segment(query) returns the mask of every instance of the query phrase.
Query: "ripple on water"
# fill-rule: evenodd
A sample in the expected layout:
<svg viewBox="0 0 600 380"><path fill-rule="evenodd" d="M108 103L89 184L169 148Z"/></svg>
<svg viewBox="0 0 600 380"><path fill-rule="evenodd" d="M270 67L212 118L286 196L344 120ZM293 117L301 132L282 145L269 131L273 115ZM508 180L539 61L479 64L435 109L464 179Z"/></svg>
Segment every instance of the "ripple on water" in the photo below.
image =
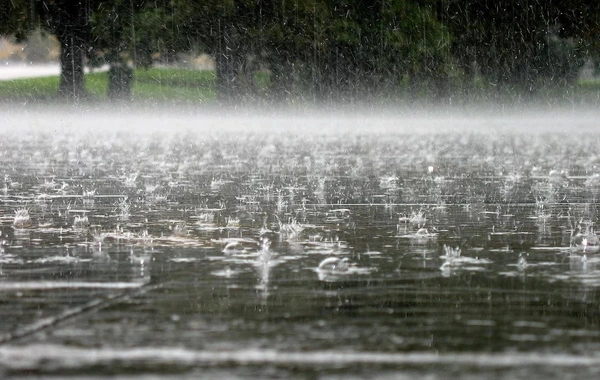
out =
<svg viewBox="0 0 600 380"><path fill-rule="evenodd" d="M600 358L592 355L580 355L537 353L478 353L474 352L449 354L420 352L404 353L393 353L358 351L283 351L252 349L233 351L199 351L170 347L151 347L122 349L110 348L79 348L56 345L33 345L0 347L0 363L5 370L16 371L27 371L33 369L44 371L84 371L91 368L111 368L116 371L134 368L140 369L163 368L175 371L183 368L228 365L240 366L255 365L267 365L330 368L343 368L348 366L365 365L419 366L427 366L431 370L441 365L449 365L455 367L476 367L486 371L516 368L533 373L537 367L550 368L565 374L570 370L582 367L600 369ZM534 336L521 335L513 337L519 340L534 339Z"/></svg>
<svg viewBox="0 0 600 380"><path fill-rule="evenodd" d="M23 282L13 281L11 282L0 282L0 290L41 290L64 289L128 289L141 287L144 284L137 282L95 282L73 281L27 281Z"/></svg>
<svg viewBox="0 0 600 380"><path fill-rule="evenodd" d="M5 176L0 205L0 289L10 302L15 293L30 289L56 304L54 289L129 289L152 282L168 289L93 315L90 321L114 321L115 337L102 335L75 348L29 346L27 352L14 347L0 346L0 368L28 361L33 370L53 365L86 369L101 367L173 363L258 364L351 366L356 363L473 365L489 366L550 365L548 355L511 354L520 349L573 352L573 341L556 339L543 347L546 326L527 324L527 317L547 316L555 325L582 326L592 333L598 326L593 313L600 281L597 258L588 251L597 247L591 223L596 220L597 177L588 178L593 166L564 156L563 152L578 152L581 136L548 136L455 134L451 135L395 133L386 134L336 135L307 138L285 134L161 134L154 136L104 134L99 138L70 133L30 134L3 140L1 168ZM232 339L232 346L259 340L261 347L278 347L276 351L198 351L152 346L164 344L164 330L182 347ZM147 348L110 349L131 323ZM173 310L191 310L181 317L204 321L205 325L193 332L168 325ZM358 344L388 353L352 350L340 336L368 336ZM507 354L447 354L450 348L470 349L471 345ZM16 311L34 320L38 309L21 300ZM391 336L414 336L416 344L391 340L386 347L381 343ZM434 354L398 351L413 348L438 351ZM580 304L561 303L570 291ZM575 363L591 366L598 363L566 356ZM444 243L453 246L453 254L440 255ZM317 323L325 313L331 324L327 329ZM71 292L83 297L115 292ZM80 318L69 322L79 329L89 319ZM216 334L212 318L220 321L223 335ZM332 351L308 351L305 347L330 347ZM185 340L188 333L198 334L198 341ZM270 249L263 244L266 235L274 242ZM234 321L242 319L246 324L242 332ZM516 344L517 340L534 341L534 345ZM88 332L105 325L90 323ZM44 339L56 339L51 330ZM103 349L85 349L86 343ZM490 310L503 318L490 318ZM561 355L551 358L561 364ZM251 291L228 292L237 288Z"/></svg>

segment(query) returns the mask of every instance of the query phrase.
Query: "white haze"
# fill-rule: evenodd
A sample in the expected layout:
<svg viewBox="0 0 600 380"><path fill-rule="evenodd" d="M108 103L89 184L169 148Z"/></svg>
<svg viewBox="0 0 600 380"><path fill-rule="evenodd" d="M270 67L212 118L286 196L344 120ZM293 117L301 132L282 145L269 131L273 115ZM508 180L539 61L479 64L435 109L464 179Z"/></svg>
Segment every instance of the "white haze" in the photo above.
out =
<svg viewBox="0 0 600 380"><path fill-rule="evenodd" d="M121 105L113 108L106 106L101 108L71 107L48 108L40 107L18 107L0 109L0 132L21 135L33 132L79 133L84 132L121 132L148 133L192 132L209 134L249 132L256 133L331 133L335 134L352 133L366 134L427 133L529 133L562 132L581 133L583 138L592 138L600 123L600 111L589 109L553 109L549 107L538 110L531 109L486 111L458 108L454 110L429 108L409 109L373 109L359 110L347 108L329 110L323 107L318 109L284 110L261 108L257 110L228 108L210 109L147 107L133 110Z"/></svg>

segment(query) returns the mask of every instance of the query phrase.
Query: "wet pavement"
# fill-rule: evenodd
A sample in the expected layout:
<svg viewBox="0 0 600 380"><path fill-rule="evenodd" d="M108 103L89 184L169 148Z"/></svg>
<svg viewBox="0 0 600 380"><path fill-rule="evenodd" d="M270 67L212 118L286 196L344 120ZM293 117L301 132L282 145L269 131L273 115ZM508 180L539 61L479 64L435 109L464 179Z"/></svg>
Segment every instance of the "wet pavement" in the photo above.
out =
<svg viewBox="0 0 600 380"><path fill-rule="evenodd" d="M353 133L248 131L95 132L66 132L58 121L56 132L37 128L25 134L3 131L0 167L4 182L0 195L0 316L0 372L9 377L47 376L81 378L91 375L256 378L389 378L406 377L565 378L596 375L600 370L598 343L600 273L596 232L600 168L587 140L561 133L408 132L404 130L369 133L359 130Z"/></svg>

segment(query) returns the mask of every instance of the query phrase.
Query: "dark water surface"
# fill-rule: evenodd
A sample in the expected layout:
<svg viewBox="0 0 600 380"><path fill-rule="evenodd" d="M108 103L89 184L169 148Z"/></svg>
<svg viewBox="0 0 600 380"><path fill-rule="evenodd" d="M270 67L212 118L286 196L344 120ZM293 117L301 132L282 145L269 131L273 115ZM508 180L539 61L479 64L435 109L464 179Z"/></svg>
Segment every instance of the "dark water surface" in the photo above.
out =
<svg viewBox="0 0 600 380"><path fill-rule="evenodd" d="M25 132L7 128L0 135L0 173L4 179L0 193L0 371L4 376L85 378L92 376L148 377L303 378L578 378L600 374L600 259L595 228L600 187L600 161L595 140L578 133L504 128L507 120L477 130L454 121L452 128L395 128L391 119L383 129L353 128L292 128L257 130L217 128L160 130L141 133L122 127L102 132L55 120L56 128L31 128Z"/></svg>

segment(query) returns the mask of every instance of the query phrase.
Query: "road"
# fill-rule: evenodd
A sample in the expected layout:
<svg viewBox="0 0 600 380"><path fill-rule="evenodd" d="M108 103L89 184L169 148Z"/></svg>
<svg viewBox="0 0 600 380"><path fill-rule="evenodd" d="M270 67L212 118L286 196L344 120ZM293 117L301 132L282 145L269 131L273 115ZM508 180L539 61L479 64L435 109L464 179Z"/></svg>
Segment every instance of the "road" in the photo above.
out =
<svg viewBox="0 0 600 380"><path fill-rule="evenodd" d="M0 62L0 81L27 78L35 78L39 77L58 76L60 73L60 63L32 64L9 62ZM108 66L94 69L94 71L108 71ZM85 68L86 73L90 72L89 68Z"/></svg>
<svg viewBox="0 0 600 380"><path fill-rule="evenodd" d="M56 76L60 74L60 66L58 63L38 64L33 65L21 63L3 62L0 66L0 80L9 80L25 78Z"/></svg>

